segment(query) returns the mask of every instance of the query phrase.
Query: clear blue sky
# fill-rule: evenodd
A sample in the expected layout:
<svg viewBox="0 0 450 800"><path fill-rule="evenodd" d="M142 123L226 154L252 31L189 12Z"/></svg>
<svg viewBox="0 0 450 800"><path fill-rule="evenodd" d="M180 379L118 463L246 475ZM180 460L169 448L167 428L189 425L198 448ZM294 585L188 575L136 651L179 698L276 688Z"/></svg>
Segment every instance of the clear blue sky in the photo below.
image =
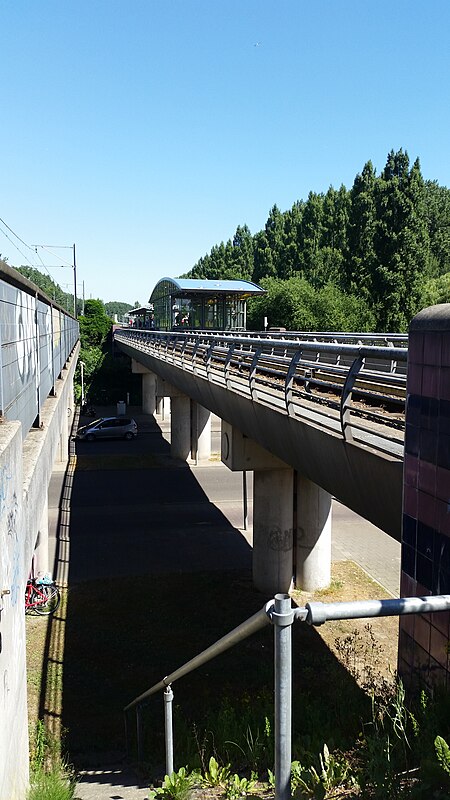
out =
<svg viewBox="0 0 450 800"><path fill-rule="evenodd" d="M0 14L2 48L0 141L2 158L0 216L27 245L76 245L79 294L84 280L85 297L146 303L158 278L183 274L215 244L232 237L237 225L246 223L253 234L264 227L271 206L286 210L312 190L320 192L343 184L349 188L369 158L380 173L390 150L407 149L411 161L419 157L424 177L450 187L450 39L450 2L442 0L99 0L2 0ZM52 267L72 258L71 250L30 251L1 225L0 252L14 266L30 263L44 272L43 261L55 281L71 292L74 271ZM4 230L30 261L25 260L5 236Z"/></svg>

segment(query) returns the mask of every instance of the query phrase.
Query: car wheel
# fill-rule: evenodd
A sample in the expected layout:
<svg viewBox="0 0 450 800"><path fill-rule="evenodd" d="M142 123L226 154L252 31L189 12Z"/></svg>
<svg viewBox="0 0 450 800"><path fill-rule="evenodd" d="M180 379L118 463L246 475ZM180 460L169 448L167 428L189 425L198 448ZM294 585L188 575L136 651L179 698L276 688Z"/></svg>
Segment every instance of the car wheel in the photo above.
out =
<svg viewBox="0 0 450 800"><path fill-rule="evenodd" d="M133 438L133 434L131 432L127 432L124 437L127 440L131 440Z"/></svg>
<svg viewBox="0 0 450 800"><path fill-rule="evenodd" d="M90 442L95 440L95 438L94 434L90 433L85 436L85 440Z"/></svg>

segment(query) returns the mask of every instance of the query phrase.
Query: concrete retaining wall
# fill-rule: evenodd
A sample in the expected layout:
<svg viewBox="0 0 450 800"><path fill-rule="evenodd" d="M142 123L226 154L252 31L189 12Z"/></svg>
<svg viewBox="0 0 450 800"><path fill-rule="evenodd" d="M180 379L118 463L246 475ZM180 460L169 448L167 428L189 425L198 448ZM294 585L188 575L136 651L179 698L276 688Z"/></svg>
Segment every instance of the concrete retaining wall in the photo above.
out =
<svg viewBox="0 0 450 800"><path fill-rule="evenodd" d="M33 555L43 514L47 504L48 488L54 463L65 458L72 419L73 399L73 380L79 347L78 343L55 385L55 395L46 399L41 410L39 428L32 428L25 437L19 421L0 421L0 594L0 761L0 800L25 800L28 782L28 737L24 594L26 582L31 570Z"/></svg>

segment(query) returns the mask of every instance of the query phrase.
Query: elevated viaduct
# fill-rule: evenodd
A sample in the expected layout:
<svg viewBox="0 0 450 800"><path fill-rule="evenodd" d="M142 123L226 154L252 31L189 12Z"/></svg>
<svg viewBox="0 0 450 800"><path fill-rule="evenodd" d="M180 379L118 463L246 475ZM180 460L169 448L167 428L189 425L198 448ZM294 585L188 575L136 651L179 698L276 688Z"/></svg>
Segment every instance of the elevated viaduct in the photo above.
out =
<svg viewBox="0 0 450 800"><path fill-rule="evenodd" d="M116 345L133 360L133 370L142 373L144 410L151 414L165 396L171 398L172 455L183 459L208 453L210 411L222 418L222 460L233 470L254 470L253 572L255 584L265 592L287 591L292 581L305 590L325 585L330 578L331 495L402 542L401 596L450 594L450 304L425 309L412 320L408 342L350 339L314 334L308 337L278 337L169 332L117 331ZM450 619L447 613L400 619L399 669L406 682L447 683L450 679L449 647Z"/></svg>

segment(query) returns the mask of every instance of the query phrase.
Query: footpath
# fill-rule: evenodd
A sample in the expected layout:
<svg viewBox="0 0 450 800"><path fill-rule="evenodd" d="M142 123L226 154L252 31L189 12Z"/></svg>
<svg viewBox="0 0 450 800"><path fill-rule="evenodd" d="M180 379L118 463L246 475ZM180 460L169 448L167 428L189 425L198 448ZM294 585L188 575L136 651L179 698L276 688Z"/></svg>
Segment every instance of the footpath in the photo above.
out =
<svg viewBox="0 0 450 800"><path fill-rule="evenodd" d="M197 548L191 559L208 569L226 569L236 558L247 564L252 538L251 479L249 475L247 526L244 530L241 474L235 475L222 465L217 453L208 465L191 464L189 469L171 470L170 503L164 506L164 519L161 523L161 537L173 532L175 524L182 536ZM57 538L64 540L66 557L61 563L65 573L57 575L58 581L67 582L70 565L70 490L77 464L93 452L100 458L105 457L105 471L95 471L95 485L87 483L85 496L79 495L80 511L83 515L83 529L86 534L86 545L95 552L95 538L100 511L89 499L89 492L111 479L111 464L123 444L135 447L137 460L151 457L169 458L169 422L158 417L157 421L133 408L127 414L135 418L140 428L137 443L118 443L118 448L100 442L80 447L72 447L71 465L67 474L56 471L53 476L49 496L50 534L53 538L55 551ZM333 505L332 561L353 560L395 597L399 594L400 544L335 501ZM79 772L75 795L76 800L144 800L148 795L148 787L130 767L112 757L111 763ZM101 513L117 517L122 513L127 521L127 558L123 555L120 526L116 539L111 532L108 558L88 557L84 566L90 570L89 578L102 577L113 569L123 569L128 562L132 573L133 535L140 536L131 529L134 519L139 527L140 513L145 514L145 486L140 497L137 473L134 469L129 477L129 487L122 490L129 495L129 506L122 509L112 503L111 508L103 508ZM208 532L218 528L218 513L235 531L235 537L224 537L224 550L208 554ZM192 522L192 486L185 483L193 479L209 502L201 502L201 522ZM219 422L214 420L212 434L213 450L220 450ZM181 554L177 569L188 571L190 562ZM116 414L115 408L96 409L99 415ZM164 505L163 495L164 487L155 486L153 490ZM113 566L112 557L121 561L119 567ZM122 474L122 482L126 481L126 469ZM161 571L167 570L167 565L161 564Z"/></svg>

